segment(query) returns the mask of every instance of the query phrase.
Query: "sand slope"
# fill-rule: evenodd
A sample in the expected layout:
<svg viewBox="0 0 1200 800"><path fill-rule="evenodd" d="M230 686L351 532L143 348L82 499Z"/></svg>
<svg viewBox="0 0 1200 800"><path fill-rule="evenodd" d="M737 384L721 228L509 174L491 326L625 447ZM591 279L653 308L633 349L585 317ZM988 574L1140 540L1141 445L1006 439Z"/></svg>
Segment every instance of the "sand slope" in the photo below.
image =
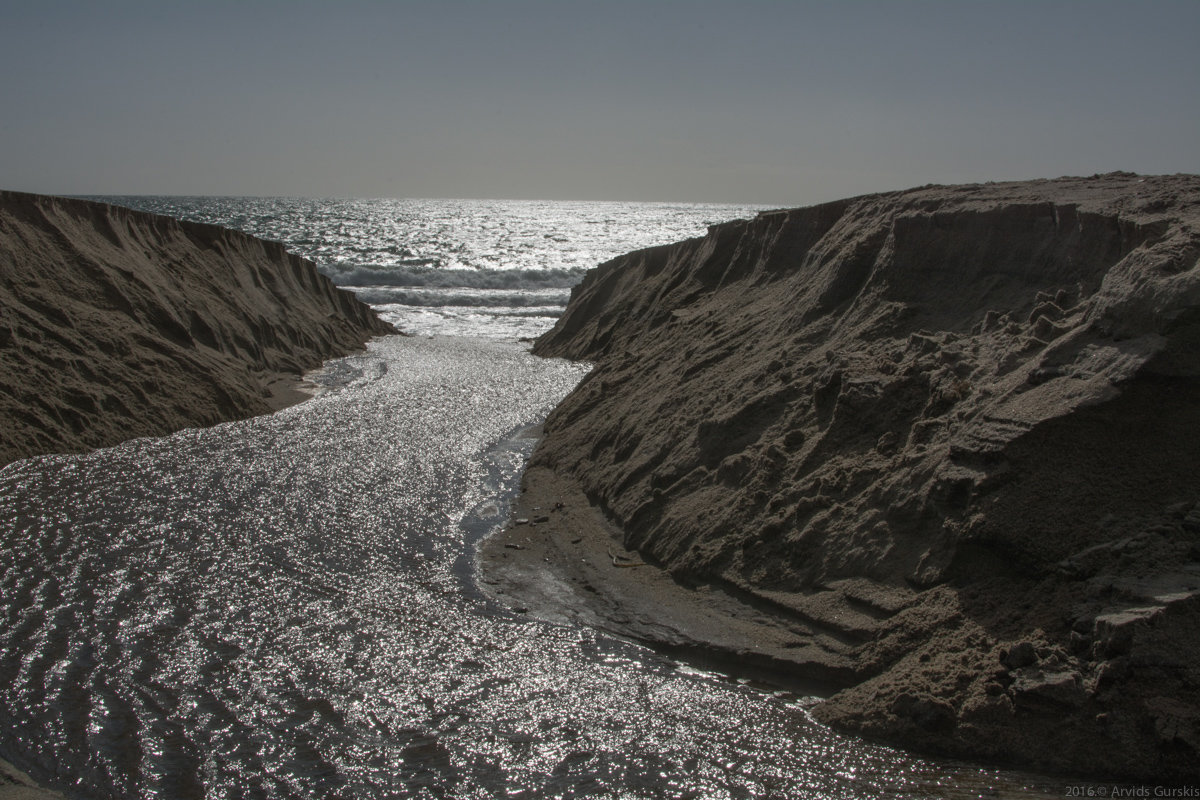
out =
<svg viewBox="0 0 1200 800"><path fill-rule="evenodd" d="M83 450L127 439L251 416L286 402L280 395L286 381L332 357L357 349L371 336L394 332L351 294L337 289L308 262L286 252L281 245L213 226L193 224L94 202L0 191L0 464L39 453Z"/></svg>
<svg viewBox="0 0 1200 800"><path fill-rule="evenodd" d="M598 366L550 418L529 474L529 489L546 510L541 525L509 531L552 564L574 561L601 517L626 547L708 597L717 590L775 631L747 641L740 656L805 677L840 678L844 688L816 710L832 724L921 748L1042 768L1167 781L1200 774L1200 176L1112 176L923 189L857 198L715 226L702 238L629 254L594 269L574 292L567 312L534 352L595 361ZM623 564L621 550L589 578L564 579L556 602L597 609L604 574ZM674 632L656 637L652 620L609 611L606 627L673 644ZM522 552L492 544L484 565L520 558ZM519 583L492 569L493 580L521 603ZM525 599L539 611L551 604L544 596ZM686 633L704 645L703 625Z"/></svg>

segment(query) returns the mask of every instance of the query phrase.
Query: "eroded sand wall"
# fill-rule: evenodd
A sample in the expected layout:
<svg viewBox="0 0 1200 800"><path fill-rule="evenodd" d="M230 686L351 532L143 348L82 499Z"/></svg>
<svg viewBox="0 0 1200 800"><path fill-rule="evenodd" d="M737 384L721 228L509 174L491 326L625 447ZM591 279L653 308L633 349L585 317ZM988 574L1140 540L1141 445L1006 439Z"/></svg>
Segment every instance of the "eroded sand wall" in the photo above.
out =
<svg viewBox="0 0 1200 800"><path fill-rule="evenodd" d="M392 331L350 293L337 289L308 262L286 252L282 245L214 226L183 222L100 203L11 192L0 193L0 464L39 453L83 450L127 439L251 416L269 410L277 382L360 347L370 337Z"/></svg>
<svg viewBox="0 0 1200 800"><path fill-rule="evenodd" d="M818 712L847 727L949 752L1112 773L1183 775L1200 767L1200 643L1194 635L1164 650L1161 629L1200 621L1200 268L1200 177L1110 175L1079 179L921 189L863 197L715 226L707 237L627 255L595 269L574 292L565 317L537 345L535 352L597 361L597 367L550 418L533 463L573 479L624 533L626 542L685 582L719 584L801 609L807 597L836 592L879 624L856 658L869 680L834 697ZM898 589L912 593L905 609L871 600ZM1070 745L1049 742L1054 725L1072 735ZM1113 613L1130 626L1112 634Z"/></svg>

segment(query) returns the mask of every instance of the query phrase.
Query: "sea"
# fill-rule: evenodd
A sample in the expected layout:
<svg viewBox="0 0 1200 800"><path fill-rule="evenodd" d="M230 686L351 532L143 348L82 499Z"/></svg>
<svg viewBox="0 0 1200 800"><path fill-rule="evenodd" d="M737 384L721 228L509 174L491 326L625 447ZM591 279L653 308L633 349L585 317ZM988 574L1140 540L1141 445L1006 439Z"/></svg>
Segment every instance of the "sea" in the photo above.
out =
<svg viewBox="0 0 1200 800"><path fill-rule="evenodd" d="M338 286L351 290L401 330L421 335L441 334L488 338L530 338L547 331L566 306L570 291L588 269L624 253L705 234L710 224L754 216L764 206L660 203L438 200L166 197L106 197L94 199L187 220L219 225L285 244L290 251L309 259Z"/></svg>
<svg viewBox="0 0 1200 800"><path fill-rule="evenodd" d="M504 525L540 420L581 380L589 365L531 356L528 340L550 328L585 270L629 250L703 234L709 224L757 213L754 206L566 202L163 197L106 197L106 202L234 228L282 242L410 335L377 338L362 352L330 362L307 377L318 388L313 399L270 415L74 455L47 455L10 464L0 474L0 756L70 798L591 798L816 799L1062 797L1066 785L1050 778L913 754L831 731L809 715L815 698L696 667L586 627L544 623L489 600L478 588L474 553L480 540Z"/></svg>

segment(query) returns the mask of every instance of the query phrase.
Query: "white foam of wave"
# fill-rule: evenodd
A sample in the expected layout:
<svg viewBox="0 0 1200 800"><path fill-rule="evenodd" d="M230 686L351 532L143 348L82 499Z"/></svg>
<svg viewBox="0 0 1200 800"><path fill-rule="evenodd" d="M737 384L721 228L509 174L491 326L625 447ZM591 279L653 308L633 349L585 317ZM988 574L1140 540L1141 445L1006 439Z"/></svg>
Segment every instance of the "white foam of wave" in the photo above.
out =
<svg viewBox="0 0 1200 800"><path fill-rule="evenodd" d="M490 289L519 289L570 288L579 283L586 271L582 268L562 269L444 269L428 264L404 265L361 265L343 269L326 267L322 270L338 285L350 287L365 286L440 287Z"/></svg>
<svg viewBox="0 0 1200 800"><path fill-rule="evenodd" d="M396 303L372 305L379 316L407 334L417 336L451 336L498 340L532 340L551 329L563 310L561 306L528 307L442 306L415 306Z"/></svg>
<svg viewBox="0 0 1200 800"><path fill-rule="evenodd" d="M752 216L765 207L734 205L552 201L189 197L124 197L92 198L183 219L229 227L281 243L290 251L311 261L336 284L356 291L361 299L392 314L426 323L420 311L446 305L447 311L434 314L440 333L498 338L532 335L524 325L513 325L515 309L552 309L531 318L543 322L563 313L568 290L580 282L587 270L627 252L702 235L713 222ZM482 329L489 320L499 326L494 333ZM406 293L389 295L387 286ZM454 328L453 320L462 320L463 328ZM400 321L400 328L411 331L412 326ZM555 289L558 294L533 295Z"/></svg>
<svg viewBox="0 0 1200 800"><path fill-rule="evenodd" d="M571 293L564 289L479 289L452 287L425 287L419 288L386 286L349 287L362 302L375 306L391 304L401 304L411 306L471 306L511 308L553 307L555 316L562 314Z"/></svg>

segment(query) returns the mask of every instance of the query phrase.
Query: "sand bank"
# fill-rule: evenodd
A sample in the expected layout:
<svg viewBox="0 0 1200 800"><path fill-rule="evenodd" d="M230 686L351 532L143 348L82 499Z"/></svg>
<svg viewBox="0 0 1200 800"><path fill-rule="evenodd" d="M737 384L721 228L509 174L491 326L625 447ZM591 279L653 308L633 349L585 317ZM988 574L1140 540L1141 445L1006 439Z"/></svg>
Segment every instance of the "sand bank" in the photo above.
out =
<svg viewBox="0 0 1200 800"><path fill-rule="evenodd" d="M213 226L196 224L93 202L0 191L0 464L40 453L85 450L133 438L252 416L304 399L294 385L302 372L356 349L372 336L395 332L350 293L338 289L310 263L286 252L282 245Z"/></svg>
<svg viewBox="0 0 1200 800"><path fill-rule="evenodd" d="M557 623L576 622L649 644L698 665L788 684L799 692L827 694L855 681L854 666L834 641L821 641L809 628L798 633L796 624L719 585L684 587L664 570L623 547L619 530L580 492L577 484L539 466L525 473L522 495L513 508L513 521L507 530L486 540L480 548L481 580L486 593L533 616ZM808 669L797 671L798 647L806 650Z"/></svg>
<svg viewBox="0 0 1200 800"><path fill-rule="evenodd" d="M596 368L550 417L528 474L521 524L484 546L484 581L514 604L549 618L575 618L636 637L757 662L800 680L819 678L841 687L814 712L839 727L929 751L1094 776L1180 781L1200 774L1200 310L1200 177L1114 174L1088 178L916 189L779 212L713 227L706 237L629 254L592 270L536 353L595 361ZM663 568L616 566L641 559Z"/></svg>

